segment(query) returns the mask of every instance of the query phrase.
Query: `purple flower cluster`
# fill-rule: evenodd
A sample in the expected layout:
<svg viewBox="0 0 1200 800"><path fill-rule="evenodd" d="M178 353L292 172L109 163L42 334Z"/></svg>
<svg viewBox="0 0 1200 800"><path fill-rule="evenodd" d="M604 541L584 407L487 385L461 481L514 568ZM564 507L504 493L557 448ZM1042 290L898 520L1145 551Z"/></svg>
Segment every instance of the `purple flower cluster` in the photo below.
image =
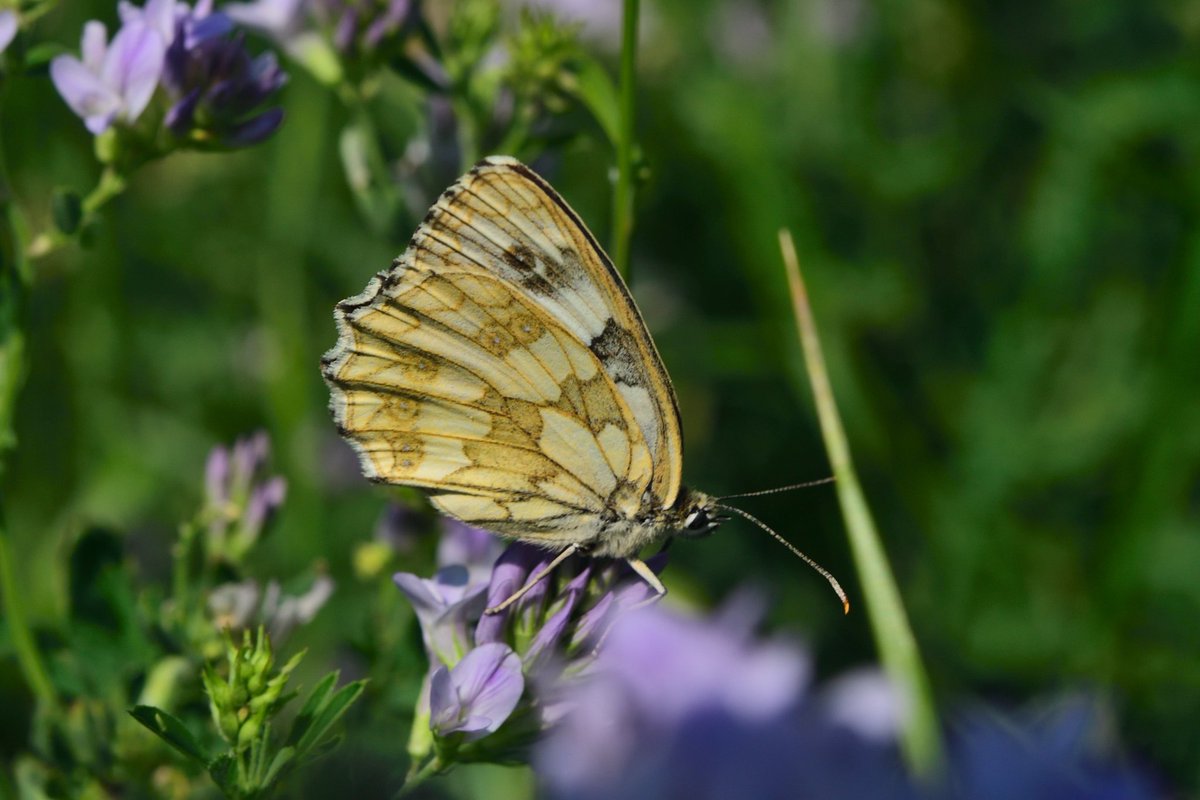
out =
<svg viewBox="0 0 1200 800"><path fill-rule="evenodd" d="M49 72L59 93L92 133L100 135L115 125L131 128L149 108L158 88L162 90L165 111L144 127L152 134L161 119L176 141L197 147L239 148L262 141L281 125L283 113L280 108L265 108L287 80L272 52L252 58L229 16L212 8L212 0L198 0L194 6L175 0L148 0L141 9L123 0L118 6L122 24L110 42L103 22L86 22L81 40L81 58L65 55L53 59Z"/></svg>
<svg viewBox="0 0 1200 800"><path fill-rule="evenodd" d="M880 674L866 671L842 676L816 693L807 692L810 665L802 649L789 643L754 641L749 634L756 616L734 608L711 622L655 607L624 617L615 624L588 675L564 692L567 714L536 748L533 760L550 798L760 798L867 797L885 800L987 800L994 798L1105 798L1109 800L1149 800L1156 795L1144 778L1091 748L1096 721L1076 705L1033 723L977 713L951 731L944 774L928 785L909 779L898 754L897 735L906 714L902 702Z"/></svg>
<svg viewBox="0 0 1200 800"><path fill-rule="evenodd" d="M419 14L419 4L413 0L255 0L230 4L225 11L240 24L264 33L290 50L315 31L322 31L342 58L364 57L384 53L410 29Z"/></svg>
<svg viewBox="0 0 1200 800"><path fill-rule="evenodd" d="M206 466L205 477L206 497L201 519L206 528L209 553L237 564L259 538L267 522L284 501L286 494L286 480L280 476L267 476L266 471L270 453L270 442L266 433L261 431L246 438L237 440L232 448L218 446L211 451Z"/></svg>
<svg viewBox="0 0 1200 800"><path fill-rule="evenodd" d="M562 680L578 674L592 662L599 642L620 610L647 600L653 593L641 579L616 562L570 559L503 612L485 616L484 609L505 600L548 563L553 554L526 544L512 544L499 554L495 536L459 523L450 523L439 552L440 569L431 579L400 572L394 579L416 610L430 664L409 750L417 760L425 758L433 748L442 758L452 751L459 758L496 758L520 751L557 717L552 695Z"/></svg>

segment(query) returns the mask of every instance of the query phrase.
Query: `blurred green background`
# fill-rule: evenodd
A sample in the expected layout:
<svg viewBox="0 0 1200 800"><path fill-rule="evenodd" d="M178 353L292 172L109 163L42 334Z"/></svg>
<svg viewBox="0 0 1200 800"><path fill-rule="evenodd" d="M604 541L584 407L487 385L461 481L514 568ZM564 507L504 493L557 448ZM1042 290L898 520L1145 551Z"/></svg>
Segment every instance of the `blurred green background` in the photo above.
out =
<svg viewBox="0 0 1200 800"><path fill-rule="evenodd" d="M639 70L639 135L645 162L633 244L633 289L678 389L687 442L685 480L711 493L747 491L828 475L793 329L775 231L785 225L795 233L850 440L943 708L971 695L1010 705L1072 687L1093 690L1111 703L1130 753L1186 792L1200 792L1200 224L1200 5L1182 0L1063 2L645 0ZM291 490L280 521L260 555L262 575L292 575L321 561L339 583L333 600L294 644L310 646L313 669L354 665L353 644L381 587L354 577L352 554L371 535L389 494L364 482L329 420L317 360L335 339L330 310L400 252L415 218L381 236L358 213L336 150L347 111L304 73L293 68L284 127L268 144L236 155L176 155L146 168L108 211L94 243L41 262L28 315L32 368L17 411L18 447L1 484L34 624L51 628L63 612L62 564L67 545L83 526L98 523L129 532L147 580L161 579L175 525L199 505L204 457L212 445L265 426ZM674 547L666 581L677 599L708 606L751 583L771 598L768 627L802 634L826 671L874 660L865 613L845 617L823 581L759 532L735 521L710 540ZM15 192L45 226L53 186L91 187L97 174L89 136L43 78L9 86L3 142ZM859 596L833 492L821 488L742 502L840 577L854 600ZM534 162L605 241L609 230L611 149L592 125ZM326 772L332 784L351 768L386 774L407 733L400 725L353 736ZM108 0L69 3L45 21L40 35L74 48L84 18L116 18ZM614 69L614 35L601 18L583 29L586 45ZM22 696L14 663L4 661L0 706ZM398 135L419 133L417 118L388 121ZM420 208L442 187L410 185ZM454 784L470 795L470 770Z"/></svg>

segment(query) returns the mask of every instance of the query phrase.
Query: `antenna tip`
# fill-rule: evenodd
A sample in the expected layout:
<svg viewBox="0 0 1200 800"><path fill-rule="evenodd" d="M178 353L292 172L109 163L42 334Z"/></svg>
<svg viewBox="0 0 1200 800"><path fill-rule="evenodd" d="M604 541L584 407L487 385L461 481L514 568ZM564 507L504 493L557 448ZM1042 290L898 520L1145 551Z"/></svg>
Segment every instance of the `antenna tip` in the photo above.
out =
<svg viewBox="0 0 1200 800"><path fill-rule="evenodd" d="M850 604L847 598L843 602L844 614L847 615L850 613Z"/></svg>

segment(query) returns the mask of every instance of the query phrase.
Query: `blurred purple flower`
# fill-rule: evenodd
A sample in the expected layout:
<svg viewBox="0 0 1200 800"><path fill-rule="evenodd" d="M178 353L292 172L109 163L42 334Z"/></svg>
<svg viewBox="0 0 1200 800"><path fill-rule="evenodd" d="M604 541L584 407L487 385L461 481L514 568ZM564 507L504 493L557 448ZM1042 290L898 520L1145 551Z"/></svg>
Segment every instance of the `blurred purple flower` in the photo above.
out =
<svg viewBox="0 0 1200 800"><path fill-rule="evenodd" d="M438 665L454 667L473 647L469 628L483 612L485 584L470 584L468 569L460 564L441 568L432 579L425 579L409 573L397 573L393 579L412 604L417 615L432 670Z"/></svg>
<svg viewBox="0 0 1200 800"><path fill-rule="evenodd" d="M239 561L257 540L286 497L286 482L283 477L266 475L271 443L265 432L258 432L248 437L238 439L232 448L217 446L209 453L205 470L205 505L200 518L207 529L209 551L216 556L235 562Z"/></svg>
<svg viewBox="0 0 1200 800"><path fill-rule="evenodd" d="M1145 775L1112 759L1113 744L1106 735L1099 704L1082 696L1071 696L1016 717L1007 717L986 709L976 709L964 714L950 730L948 780L932 796L938 800L1003 800L1016 797L1032 800L1148 800L1164 796Z"/></svg>
<svg viewBox="0 0 1200 800"><path fill-rule="evenodd" d="M331 31L334 45L340 53L347 54L357 51L362 54L370 54L401 33L418 10L413 0L313 0L313 14L321 25Z"/></svg>
<svg viewBox="0 0 1200 800"><path fill-rule="evenodd" d="M143 8L139 8L126 0L122 0L118 4L118 12L123 26L138 24L144 25L158 33L166 47L174 40L176 17L186 10L186 4L178 3L174 0L147 0Z"/></svg>
<svg viewBox="0 0 1200 800"><path fill-rule="evenodd" d="M420 515L408 506L400 503L389 503L382 511L374 529L374 539L385 545L392 551L399 554L411 553L419 537Z"/></svg>
<svg viewBox="0 0 1200 800"><path fill-rule="evenodd" d="M19 28L19 21L15 10L8 9L0 10L0 55L4 52L8 46L14 39Z"/></svg>
<svg viewBox="0 0 1200 800"><path fill-rule="evenodd" d="M306 15L305 0L255 0L251 2L237 2L224 5L222 11L240 25L260 32L280 42L286 42L297 34L301 29Z"/></svg>
<svg viewBox="0 0 1200 800"><path fill-rule="evenodd" d="M264 624L273 643L278 644L297 627L311 621L332 595L335 583L328 576L318 575L307 591L298 595L285 595L278 581L270 581L264 591L258 582L252 580L222 584L214 589L208 599L208 608L218 629L248 629Z"/></svg>
<svg viewBox="0 0 1200 800"><path fill-rule="evenodd" d="M495 563L505 548L505 543L494 534L449 518L443 518L443 531L439 541L437 553L437 562L438 566L461 565L466 567L470 575L470 583L475 584L488 581Z"/></svg>
<svg viewBox="0 0 1200 800"><path fill-rule="evenodd" d="M263 108L286 82L287 76L279 67L274 53L268 52L252 58L246 50L243 35L232 32L232 21L225 13L211 11L211 1L201 0L193 9L182 3L177 4L174 25L174 34L166 53L162 82L173 101L164 121L168 129L178 137L187 137L196 145L234 148L257 144L275 131L282 122L283 113L281 108Z"/></svg>
<svg viewBox="0 0 1200 800"><path fill-rule="evenodd" d="M867 797L885 800L998 800L1012 798L1085 800L1148 800L1156 796L1145 777L1115 765L1095 743L1098 726L1094 706L1077 703L1035 720L1006 721L993 714L974 714L951 732L943 780L930 785L913 783L902 766L896 741L906 710L881 674L869 669L840 677L816 693L807 690L808 659L798 647L780 642L754 642L748 635L756 615L736 609L708 622L656 608L625 616L615 624L590 671L565 685L552 702L561 719L535 751L534 763L552 798L724 798Z"/></svg>
<svg viewBox="0 0 1200 800"><path fill-rule="evenodd" d="M591 672L571 686L566 717L536 752L536 761L551 790L561 796L608 797L658 797L664 786L693 786L699 797L748 796L798 796L784 782L773 788L750 782L744 791L729 794L727 781L738 769L713 762L713 742L736 745L728 739L730 730L775 729L799 709L809 670L808 659L798 647L777 642L759 643L750 640L751 622L744 613L714 624L667 611L646 609L618 620L603 645ZM726 755L743 763L754 760L752 748L737 746ZM762 770L765 774L781 773L786 765L776 764ZM692 753L680 746L686 733ZM699 775L715 779L707 788Z"/></svg>
<svg viewBox="0 0 1200 800"><path fill-rule="evenodd" d="M491 643L475 648L451 669L443 666L433 673L430 688L431 728L439 736L444 737L454 733L464 733L466 741L473 741L496 731L514 711L524 691L524 682L520 659L512 649L502 643Z"/></svg>
<svg viewBox="0 0 1200 800"><path fill-rule="evenodd" d="M162 72L167 44L156 29L142 21L136 20L124 25L108 44L106 27L96 20L85 23L81 41L82 60L69 55L57 56L50 64L50 74L57 91L93 134L103 133L116 121L132 123L140 116L149 103Z"/></svg>

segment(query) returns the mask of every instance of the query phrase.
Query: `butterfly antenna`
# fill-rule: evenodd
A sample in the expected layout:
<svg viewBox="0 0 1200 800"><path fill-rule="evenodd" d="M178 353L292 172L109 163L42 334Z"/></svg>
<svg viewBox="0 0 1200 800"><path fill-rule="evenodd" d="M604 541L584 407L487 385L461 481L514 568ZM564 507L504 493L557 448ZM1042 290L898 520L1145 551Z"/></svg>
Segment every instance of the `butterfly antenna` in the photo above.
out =
<svg viewBox="0 0 1200 800"><path fill-rule="evenodd" d="M763 522L749 513L735 507L715 503L715 507L737 514L761 528L786 547L826 579L842 601L844 613L848 614L850 606L847 596L837 580L831 573L793 545L783 537Z"/></svg>
<svg viewBox="0 0 1200 800"><path fill-rule="evenodd" d="M720 500L752 497L773 494L797 489L817 486L835 482L836 478L832 476L826 478L769 489L737 494L729 495L718 498Z"/></svg>

